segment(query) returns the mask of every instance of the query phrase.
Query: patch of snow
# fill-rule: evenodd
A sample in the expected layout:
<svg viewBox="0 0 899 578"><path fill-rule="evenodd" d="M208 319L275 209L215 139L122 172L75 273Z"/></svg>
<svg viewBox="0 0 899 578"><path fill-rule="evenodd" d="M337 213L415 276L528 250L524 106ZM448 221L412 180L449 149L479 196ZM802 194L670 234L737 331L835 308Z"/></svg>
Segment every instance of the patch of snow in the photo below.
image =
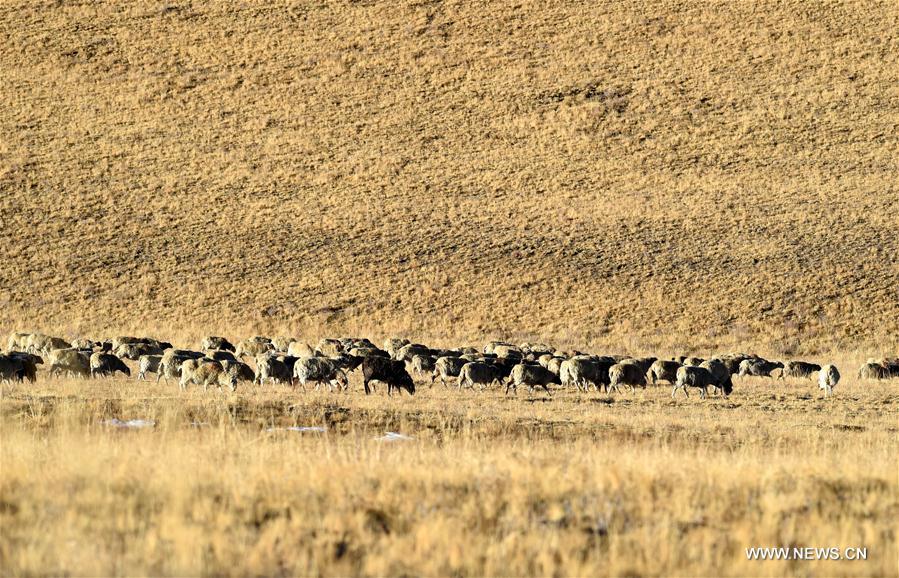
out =
<svg viewBox="0 0 899 578"><path fill-rule="evenodd" d="M296 426L290 426L292 427L280 428L267 428L265 432L282 431L311 432L312 433L323 433L327 430L323 427L319 426L304 426L300 427Z"/></svg>
<svg viewBox="0 0 899 578"><path fill-rule="evenodd" d="M377 441L406 441L413 440L413 437L402 434L395 432L387 432L384 436L373 438Z"/></svg>
<svg viewBox="0 0 899 578"><path fill-rule="evenodd" d="M148 420L136 419L124 421L115 418L102 422L103 424L111 427L126 428L146 428L155 426L156 421Z"/></svg>

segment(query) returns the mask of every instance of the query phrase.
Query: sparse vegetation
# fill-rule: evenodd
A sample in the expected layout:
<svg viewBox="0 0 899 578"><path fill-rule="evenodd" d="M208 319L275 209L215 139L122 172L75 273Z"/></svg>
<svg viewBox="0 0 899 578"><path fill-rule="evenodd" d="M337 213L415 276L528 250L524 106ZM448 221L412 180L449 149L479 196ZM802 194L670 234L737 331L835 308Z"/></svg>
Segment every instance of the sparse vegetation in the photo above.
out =
<svg viewBox="0 0 899 578"><path fill-rule="evenodd" d="M127 380L63 380L3 388L0 459L0 565L4 574L291 575L805 575L896 575L898 511L896 389L885 382L848 386L824 401L808 380L788 379L785 385L749 377L731 398L670 400L668 386L617 396L558 393L552 398L422 387L415 397L363 396L356 381L353 394L300 394L283 386L207 395ZM868 562L747 562L744 548L769 545L868 546ZM152 420L156 426L130 431L103 424L112 418ZM387 430L413 436L412 441L376 442ZM290 426L322 426L326 433L289 431Z"/></svg>

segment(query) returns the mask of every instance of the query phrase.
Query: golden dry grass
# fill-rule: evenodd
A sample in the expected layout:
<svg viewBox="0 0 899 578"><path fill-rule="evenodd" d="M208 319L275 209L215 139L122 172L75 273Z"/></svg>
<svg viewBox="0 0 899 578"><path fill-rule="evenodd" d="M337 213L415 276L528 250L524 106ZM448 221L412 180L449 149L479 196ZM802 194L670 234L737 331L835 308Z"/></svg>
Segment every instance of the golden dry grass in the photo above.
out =
<svg viewBox="0 0 899 578"><path fill-rule="evenodd" d="M899 352L899 129L899 5L895 2L540 2L502 3L351 1L318 3L241 1L149 3L7 0L0 11L0 332L41 331L67 337L149 334L195 348L202 335L286 334L312 341L334 335L404 336L433 345L456 346L502 337L610 353L661 354L740 350L838 363L845 376L833 400L820 400L812 382L741 381L730 400L670 400L667 388L621 396L505 396L424 388L414 399L243 389L230 396L122 381L41 380L36 386L3 386L0 399L0 575L897 575L899 494L895 384L853 380L862 359ZM868 562L747 562L744 547L793 545L868 547ZM151 430L121 431L102 424L112 417L155 419ZM326 435L265 430L292 425L325 425ZM389 430L412 434L414 441L385 444L371 439Z"/></svg>
<svg viewBox="0 0 899 578"><path fill-rule="evenodd" d="M0 567L6 575L554 575L897 575L899 494L895 384L847 383L831 400L820 399L811 382L792 380L783 385L751 378L739 382L732 398L670 400L668 387L614 397L559 392L551 399L422 387L415 397L361 396L357 382L353 394L296 393L287 388L241 389L235 394L177 393L176 387L121 380L50 380L34 386L5 386L0 407ZM868 547L868 561L748 562L743 549L750 546ZM155 420L152 429L125 431L103 425L108 418ZM414 436L413 441L386 443L373 440L388 430ZM325 435L266 429L294 426L325 426Z"/></svg>
<svg viewBox="0 0 899 578"><path fill-rule="evenodd" d="M896 187L899 102L899 8L895 2L576 2L493 4L454 2L175 2L165 7L136 2L44 2L4 1L0 21L0 329L76 333L200 326L212 332L369 333L398 332L430 338L529 335L581 343L760 348L807 352L860 347L894 354L899 333L899 191Z"/></svg>

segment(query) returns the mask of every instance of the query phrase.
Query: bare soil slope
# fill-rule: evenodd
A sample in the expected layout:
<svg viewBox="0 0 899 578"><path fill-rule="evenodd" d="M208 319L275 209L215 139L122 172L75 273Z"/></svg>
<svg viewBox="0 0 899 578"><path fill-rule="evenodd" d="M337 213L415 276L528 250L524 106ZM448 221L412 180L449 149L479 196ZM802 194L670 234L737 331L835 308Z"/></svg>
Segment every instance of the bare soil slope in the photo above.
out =
<svg viewBox="0 0 899 578"><path fill-rule="evenodd" d="M895 343L899 328L899 193L896 182L899 151L899 9L895 2L720 2L520 3L516 5L446 2L174 2L163 9L141 2L16 2L0 7L0 329L90 330L174 326L404 331L432 335L529 334L590 342L630 337L643 343L768 344L785 350Z"/></svg>

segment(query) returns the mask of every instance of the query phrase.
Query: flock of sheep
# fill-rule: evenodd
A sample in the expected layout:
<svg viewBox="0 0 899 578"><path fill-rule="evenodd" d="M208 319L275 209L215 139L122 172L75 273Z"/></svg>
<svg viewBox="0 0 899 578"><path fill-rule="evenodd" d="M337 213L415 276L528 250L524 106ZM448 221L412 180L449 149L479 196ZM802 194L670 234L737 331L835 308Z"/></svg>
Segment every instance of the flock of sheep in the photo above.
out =
<svg viewBox="0 0 899 578"><path fill-rule="evenodd" d="M688 389L695 388L704 399L710 390L726 396L733 391L732 375L745 376L813 378L817 372L819 387L827 397L840 380L840 373L834 365L821 366L803 361L773 362L751 354L725 354L708 359L681 357L666 359L585 354L578 351L560 351L542 344L490 341L482 350L474 348L436 349L397 338L386 339L381 349L365 338L322 339L315 348L292 338L251 337L234 345L224 337L204 337L197 350L179 349L153 338L119 337L105 341L78 339L70 341L42 334L14 333L8 339L6 353L0 354L0 382L37 381L37 366L47 364L47 375L107 376L117 372L132 375L126 360L137 362L137 379L145 380L148 374L156 374L156 381L177 379L181 391L192 385L236 389L239 382L298 384L305 392L306 384L325 385L331 390L349 388L348 374L361 367L365 393L369 395L376 382L386 384L388 396L396 389L415 394L414 376L447 385L454 382L458 388L504 385L506 393L524 385L531 391L540 387L549 395L551 385L610 392L667 382L672 386L672 398L680 390L688 397ZM899 358L871 359L861 367L857 375L863 379L899 378ZM252 359L254 367L243 361Z"/></svg>

